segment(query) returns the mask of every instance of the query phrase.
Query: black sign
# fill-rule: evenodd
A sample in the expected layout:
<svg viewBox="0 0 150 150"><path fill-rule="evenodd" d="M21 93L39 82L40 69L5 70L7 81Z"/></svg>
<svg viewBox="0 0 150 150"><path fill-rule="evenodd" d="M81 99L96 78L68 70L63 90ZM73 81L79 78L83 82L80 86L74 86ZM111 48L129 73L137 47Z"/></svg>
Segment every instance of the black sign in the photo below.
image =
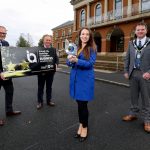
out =
<svg viewBox="0 0 150 150"><path fill-rule="evenodd" d="M1 54L2 60L3 74L5 78L14 77L18 77L32 75L38 74L42 72L52 71L55 69L54 58L54 54L53 48L51 51L51 48L49 49L37 47L28 48L26 47L27 48L5 47L1 47Z"/></svg>

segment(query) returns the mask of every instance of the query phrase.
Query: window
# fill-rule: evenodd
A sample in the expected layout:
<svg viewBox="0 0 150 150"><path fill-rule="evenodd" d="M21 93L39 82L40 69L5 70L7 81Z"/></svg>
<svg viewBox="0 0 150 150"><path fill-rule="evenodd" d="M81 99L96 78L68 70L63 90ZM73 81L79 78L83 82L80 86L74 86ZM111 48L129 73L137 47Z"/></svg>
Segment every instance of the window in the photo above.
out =
<svg viewBox="0 0 150 150"><path fill-rule="evenodd" d="M101 21L101 5L99 4L97 4L95 10L95 23L97 23Z"/></svg>
<svg viewBox="0 0 150 150"><path fill-rule="evenodd" d="M71 27L68 31L68 35L71 35L72 32Z"/></svg>
<svg viewBox="0 0 150 150"><path fill-rule="evenodd" d="M150 0L141 0L141 7L142 13L144 11L145 12L146 11L150 11Z"/></svg>
<svg viewBox="0 0 150 150"><path fill-rule="evenodd" d="M59 51L60 48L59 43L57 43L57 48Z"/></svg>
<svg viewBox="0 0 150 150"><path fill-rule="evenodd" d="M55 35L56 39L58 36L58 32L56 30Z"/></svg>
<svg viewBox="0 0 150 150"><path fill-rule="evenodd" d="M115 0L115 19L119 19L122 18L122 0Z"/></svg>
<svg viewBox="0 0 150 150"><path fill-rule="evenodd" d="M85 26L85 10L82 10L81 13L81 17L79 18L81 18L80 22L80 26L83 27Z"/></svg>
<svg viewBox="0 0 150 150"><path fill-rule="evenodd" d="M65 42L63 42L62 45L63 49L65 49Z"/></svg>
<svg viewBox="0 0 150 150"><path fill-rule="evenodd" d="M62 30L62 36L65 36L65 30Z"/></svg>

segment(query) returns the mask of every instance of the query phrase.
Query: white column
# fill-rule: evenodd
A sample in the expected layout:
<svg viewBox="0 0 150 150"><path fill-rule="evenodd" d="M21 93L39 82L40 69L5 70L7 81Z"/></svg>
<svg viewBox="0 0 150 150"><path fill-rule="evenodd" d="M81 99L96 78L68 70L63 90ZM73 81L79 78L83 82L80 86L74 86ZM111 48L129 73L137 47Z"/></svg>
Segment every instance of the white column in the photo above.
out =
<svg viewBox="0 0 150 150"><path fill-rule="evenodd" d="M108 0L105 0L104 7L104 20L107 20L107 16L108 8Z"/></svg>
<svg viewBox="0 0 150 150"><path fill-rule="evenodd" d="M91 25L90 24L90 4L88 2L87 7L87 15L86 13L87 17L87 26Z"/></svg>
<svg viewBox="0 0 150 150"><path fill-rule="evenodd" d="M74 9L74 23L73 30L76 31L77 30L76 23L77 22L76 19L77 19L76 16L76 9Z"/></svg>
<svg viewBox="0 0 150 150"><path fill-rule="evenodd" d="M128 16L131 16L132 12L132 0L128 0L128 4L127 13Z"/></svg>

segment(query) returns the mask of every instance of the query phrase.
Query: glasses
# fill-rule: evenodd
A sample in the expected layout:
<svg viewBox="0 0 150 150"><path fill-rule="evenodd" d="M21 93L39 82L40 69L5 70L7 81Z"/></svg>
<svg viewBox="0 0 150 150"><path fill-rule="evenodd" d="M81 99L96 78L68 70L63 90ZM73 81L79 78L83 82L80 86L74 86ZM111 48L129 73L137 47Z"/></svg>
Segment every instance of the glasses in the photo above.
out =
<svg viewBox="0 0 150 150"><path fill-rule="evenodd" d="M0 34L6 35L8 33L0 32Z"/></svg>

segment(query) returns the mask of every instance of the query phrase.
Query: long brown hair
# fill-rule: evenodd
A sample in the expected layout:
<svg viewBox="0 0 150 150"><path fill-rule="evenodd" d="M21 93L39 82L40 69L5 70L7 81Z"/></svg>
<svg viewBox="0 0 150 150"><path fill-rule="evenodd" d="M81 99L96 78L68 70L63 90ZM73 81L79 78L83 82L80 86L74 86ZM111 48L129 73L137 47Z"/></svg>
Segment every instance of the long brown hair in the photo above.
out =
<svg viewBox="0 0 150 150"><path fill-rule="evenodd" d="M86 27L82 27L84 28L81 28L78 34L78 50L82 48L82 42L80 38L81 33L83 29L85 29L89 31L89 39L86 45L83 49L83 54L87 60L88 58L89 60L90 54L90 48L92 48L95 52L96 50L96 44L95 44L92 31L88 28Z"/></svg>

